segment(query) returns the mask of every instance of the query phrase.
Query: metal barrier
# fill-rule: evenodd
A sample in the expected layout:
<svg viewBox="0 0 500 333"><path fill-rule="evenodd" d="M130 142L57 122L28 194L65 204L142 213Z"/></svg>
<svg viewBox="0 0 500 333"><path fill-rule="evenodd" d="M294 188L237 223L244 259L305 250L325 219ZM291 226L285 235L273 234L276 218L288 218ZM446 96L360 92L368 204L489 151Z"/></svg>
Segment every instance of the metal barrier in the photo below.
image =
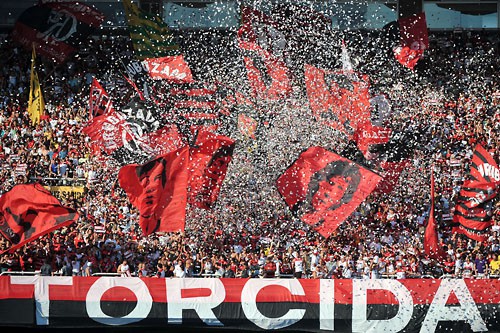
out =
<svg viewBox="0 0 500 333"><path fill-rule="evenodd" d="M113 276L111 277L121 276L121 274L119 273L110 273L96 272L98 273L93 273L92 276Z"/></svg>
<svg viewBox="0 0 500 333"><path fill-rule="evenodd" d="M36 275L40 275L40 271L5 271L1 273L0 272L0 276L4 276L21 275L27 275L31 276Z"/></svg>

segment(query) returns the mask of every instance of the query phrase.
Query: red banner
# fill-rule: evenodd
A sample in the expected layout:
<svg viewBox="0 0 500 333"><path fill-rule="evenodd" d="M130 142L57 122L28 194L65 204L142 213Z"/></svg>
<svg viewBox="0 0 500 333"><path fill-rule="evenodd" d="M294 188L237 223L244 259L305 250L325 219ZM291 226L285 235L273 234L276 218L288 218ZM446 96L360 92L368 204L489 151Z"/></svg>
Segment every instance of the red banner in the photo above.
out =
<svg viewBox="0 0 500 333"><path fill-rule="evenodd" d="M497 194L500 182L500 172L496 162L491 154L478 144L475 148L472 159L468 175L468 179L465 180L462 188L461 188L455 209L453 220L456 224L452 231L464 234L468 237L480 241L484 241L489 237L492 225L493 209L493 200Z"/></svg>
<svg viewBox="0 0 500 333"><path fill-rule="evenodd" d="M429 48L428 33L425 14L423 11L422 13L408 17L401 18L398 20L400 32L400 46L394 50L396 59L403 65L411 69L416 65L418 61L423 55L425 50Z"/></svg>
<svg viewBox="0 0 500 333"><path fill-rule="evenodd" d="M98 28L104 20L105 15L94 8L83 3L75 2L48 2L38 4L27 9L23 12L17 21L12 32L13 39L23 45L26 49L31 50L34 45L38 54L55 60L61 64L67 57L77 50L80 46L94 30Z"/></svg>
<svg viewBox="0 0 500 333"><path fill-rule="evenodd" d="M99 145L100 149L108 154L110 154L122 146L128 141L132 140L133 136L124 116L113 110L109 110L106 114L93 118L87 126L83 128L83 132L89 136L93 142Z"/></svg>
<svg viewBox="0 0 500 333"><path fill-rule="evenodd" d="M90 120L96 117L114 111L112 101L108 94L97 80L96 78L93 78L90 90L89 106L90 114Z"/></svg>
<svg viewBox="0 0 500 333"><path fill-rule="evenodd" d="M239 47L245 51L244 61L246 66L249 83L252 89L253 98L268 100L278 100L288 95L291 91L290 73L284 61L284 46L285 36L279 31L278 24L265 14L257 10L243 6L241 16L242 25L238 32Z"/></svg>
<svg viewBox="0 0 500 333"><path fill-rule="evenodd" d="M184 230L185 220L185 212L187 201L188 168L189 150L187 146L150 161L142 165L134 164L126 165L120 169L118 176L120 186L127 194L131 203L139 209L140 215L139 223L145 237L155 232L175 232Z"/></svg>
<svg viewBox="0 0 500 333"><path fill-rule="evenodd" d="M351 138L360 125L370 121L370 112L369 83L368 76L355 73L347 73L327 71L310 65L305 65L305 81L307 94L311 109L316 119L329 126L345 134Z"/></svg>
<svg viewBox="0 0 500 333"><path fill-rule="evenodd" d="M19 248L25 244L42 236L56 229L61 228L74 222L78 219L79 215L75 209L63 206L49 191L39 184L21 184L15 186L9 191L3 194L0 198L0 233L11 243L11 247L7 250L12 251Z"/></svg>
<svg viewBox="0 0 500 333"><path fill-rule="evenodd" d="M183 55L179 55L175 56L169 56L158 58L148 58L144 60L147 68L150 75L153 79L163 79L175 82L182 83L193 82L192 74L189 66L184 59Z"/></svg>
<svg viewBox="0 0 500 333"><path fill-rule="evenodd" d="M248 279L144 278L9 276L0 276L0 320L4 326L59 328L100 328L120 326L145 329L158 328L200 331L208 329L258 331L285 330L315 332L333 331L338 332L465 332L471 331L478 332L495 331L500 325L500 320L497 315L500 308L500 280L496 279L299 279Z"/></svg>
<svg viewBox="0 0 500 333"><path fill-rule="evenodd" d="M200 132L197 138L195 147L190 148L190 158L189 167L190 173L188 199L190 204L200 208L209 209L215 204L218 196L230 162L235 145L235 141L227 137L213 134L208 132Z"/></svg>
<svg viewBox="0 0 500 333"><path fill-rule="evenodd" d="M383 161L379 164L383 171L382 175L383 179L379 182L374 191L376 192L391 193L394 188L399 181L400 176L403 171L411 162L407 159L404 160L391 162Z"/></svg>
<svg viewBox="0 0 500 333"><path fill-rule="evenodd" d="M303 153L299 157L277 180L277 187L290 209L298 214L304 222L314 227L322 236L327 237L333 233L337 228L359 205L374 189L381 177L351 161L320 147L312 147Z"/></svg>

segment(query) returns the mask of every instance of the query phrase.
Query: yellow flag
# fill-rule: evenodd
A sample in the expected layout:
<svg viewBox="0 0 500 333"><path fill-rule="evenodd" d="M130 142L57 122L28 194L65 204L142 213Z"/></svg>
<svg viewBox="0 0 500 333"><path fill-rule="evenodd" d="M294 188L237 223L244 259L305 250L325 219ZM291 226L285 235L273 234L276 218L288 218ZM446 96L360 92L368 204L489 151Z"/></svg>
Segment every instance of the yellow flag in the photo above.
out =
<svg viewBox="0 0 500 333"><path fill-rule="evenodd" d="M44 111L44 102L42 93L37 73L35 71L35 62L36 54L33 46L31 67L30 84L30 89L28 105L28 112L31 119L33 125L40 123L40 118Z"/></svg>
<svg viewBox="0 0 500 333"><path fill-rule="evenodd" d="M154 58L181 54L178 46L175 42L174 37L167 24L158 16L149 14L139 8L129 0L123 0L124 9L126 15L131 38L134 46L135 54L138 59Z"/></svg>

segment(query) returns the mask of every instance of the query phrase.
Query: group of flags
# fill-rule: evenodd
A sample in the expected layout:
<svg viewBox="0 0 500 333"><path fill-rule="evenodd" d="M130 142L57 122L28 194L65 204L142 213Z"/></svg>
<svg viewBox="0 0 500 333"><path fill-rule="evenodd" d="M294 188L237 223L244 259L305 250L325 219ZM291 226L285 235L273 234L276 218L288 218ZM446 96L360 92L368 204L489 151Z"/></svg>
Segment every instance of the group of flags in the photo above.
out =
<svg viewBox="0 0 500 333"><path fill-rule="evenodd" d="M242 52L251 96L231 91L219 83L196 82L172 33L162 20L141 10L129 0L122 0L137 60L129 63L135 76L124 76L139 96L120 108L115 107L112 98L96 78L91 82L89 102L89 121L83 130L101 151L115 158L122 166L118 175L119 184L140 213L139 223L145 236L158 232L184 231L187 205L204 209L214 208L235 148L235 140L217 133L221 117L230 114L232 105L253 109L262 101L278 102L289 95L298 76L303 77L310 109L317 120L334 129L353 143L365 161L378 160L376 172L348 156L343 156L319 146L312 147L301 153L276 181L276 187L290 210L299 218L324 237L329 237L371 193L378 191L390 193L415 150L415 132L394 131L387 121L392 109L384 95L369 96L369 76L354 71L346 47L342 44L342 69L330 70L314 64L315 60L295 56L299 49L316 49L325 46L331 23L328 18L297 5L280 5L275 7L269 16L253 8L242 6L242 23L238 33L238 46ZM76 50L78 44L100 25L105 17L94 9L83 4L43 2L22 14L13 32L14 39L33 48L28 111L33 123L38 123L44 108L42 92L35 68L35 49L61 63ZM35 238L77 220L78 212L63 206L39 185L16 185L0 198L0 232L12 242L11 251ZM456 208L454 231L482 241L491 226L491 203L498 190L498 166L487 152L476 147L469 180L464 183ZM400 47L395 52L396 60L412 70L428 45L425 14L399 19ZM255 138L259 122L246 111L237 115L237 127L246 138ZM432 207L425 238L427 252L437 252L434 211L434 180L432 176L431 187ZM162 98L148 84L148 79L168 81L167 91ZM21 191L32 193L33 203L22 203ZM47 19L55 15L59 17L59 21Z"/></svg>

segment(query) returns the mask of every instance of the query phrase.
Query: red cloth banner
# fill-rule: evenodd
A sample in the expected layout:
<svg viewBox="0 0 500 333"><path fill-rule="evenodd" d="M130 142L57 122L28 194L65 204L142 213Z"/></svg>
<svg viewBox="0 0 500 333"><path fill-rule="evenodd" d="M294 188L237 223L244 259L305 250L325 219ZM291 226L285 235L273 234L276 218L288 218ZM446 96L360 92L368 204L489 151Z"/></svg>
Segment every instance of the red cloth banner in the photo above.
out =
<svg viewBox="0 0 500 333"><path fill-rule="evenodd" d="M299 158L277 179L277 188L290 209L299 215L302 221L314 227L322 236L327 237L333 233L337 228L359 205L374 189L381 177L351 161L321 147L311 147L300 155Z"/></svg>
<svg viewBox="0 0 500 333"><path fill-rule="evenodd" d="M93 118L110 112L113 110L113 106L112 101L110 97L101 85L96 78L93 78L90 90L89 105L90 116L89 119L93 119Z"/></svg>
<svg viewBox="0 0 500 333"><path fill-rule="evenodd" d="M500 172L497 164L492 155L479 144L475 147L467 179L463 182L455 208L453 219L455 223L453 232L461 233L472 239L480 241L485 241L489 237L492 225L493 209L493 201L497 194L500 182Z"/></svg>
<svg viewBox="0 0 500 333"><path fill-rule="evenodd" d="M355 332L469 332L485 332L500 326L500 320L496 314L500 308L500 280L496 279L275 279L186 278L176 279L138 278L14 276L0 276L0 319L3 325L23 327L102 329L121 326L138 330L164 330L215 331L219 330L248 331Z"/></svg>
<svg viewBox="0 0 500 333"><path fill-rule="evenodd" d="M285 37L279 30L278 24L265 14L257 10L247 7L243 7L241 14L242 25L238 32L238 37L239 47L245 51L244 60L247 71L248 80L252 90L253 97L266 100L278 100L288 95L291 91L291 86L290 73L284 61L285 43Z"/></svg>
<svg viewBox="0 0 500 333"><path fill-rule="evenodd" d="M30 242L52 231L73 223L80 217L75 209L63 206L57 198L41 185L37 183L35 184L20 184L15 186L9 191L3 194L0 198L0 233L10 241L11 247L6 251L13 251Z"/></svg>
<svg viewBox="0 0 500 333"><path fill-rule="evenodd" d="M358 127L370 121L370 110L369 81L368 76L355 73L334 72L325 70L309 65L305 65L305 78L306 90L311 109L315 117L323 123L345 134L351 140Z"/></svg>
<svg viewBox="0 0 500 333"><path fill-rule="evenodd" d="M108 113L92 119L88 125L83 128L83 132L89 136L100 148L100 149L108 154L110 154L122 146L128 141L132 140L133 136L124 116L114 110L110 110Z"/></svg>
<svg viewBox="0 0 500 333"><path fill-rule="evenodd" d="M395 57L401 64L413 70L419 60L423 55L425 50L429 48L428 33L425 14L423 11L420 14L402 18L398 20L400 32L400 46L394 50Z"/></svg>
<svg viewBox="0 0 500 333"><path fill-rule="evenodd" d="M140 215L139 223L145 237L156 232L176 232L184 230L185 222L185 211L187 203L187 187L189 175L188 171L189 155L189 149L187 146L161 156L142 165L134 164L123 166L120 170L118 176L120 187L126 192L131 203L139 209Z"/></svg>
<svg viewBox="0 0 500 333"><path fill-rule="evenodd" d="M189 165L190 175L189 183L188 202L192 205L200 208L207 209L212 208L216 201L218 196L230 162L235 145L235 141L227 137L206 132L200 132L197 137L196 145L190 149L190 161Z"/></svg>
<svg viewBox="0 0 500 333"><path fill-rule="evenodd" d="M63 62L84 43L88 36L101 25L105 18L104 14L92 7L80 2L46 2L30 7L23 12L17 21L12 32L13 39L23 45L27 50L31 50L34 44L37 54L53 59L59 63Z"/></svg>
<svg viewBox="0 0 500 333"><path fill-rule="evenodd" d="M148 58L144 60L146 66L150 75L154 79L163 79L179 83L184 83L193 82L193 79L191 71L182 54L175 56L169 56L157 58Z"/></svg>

